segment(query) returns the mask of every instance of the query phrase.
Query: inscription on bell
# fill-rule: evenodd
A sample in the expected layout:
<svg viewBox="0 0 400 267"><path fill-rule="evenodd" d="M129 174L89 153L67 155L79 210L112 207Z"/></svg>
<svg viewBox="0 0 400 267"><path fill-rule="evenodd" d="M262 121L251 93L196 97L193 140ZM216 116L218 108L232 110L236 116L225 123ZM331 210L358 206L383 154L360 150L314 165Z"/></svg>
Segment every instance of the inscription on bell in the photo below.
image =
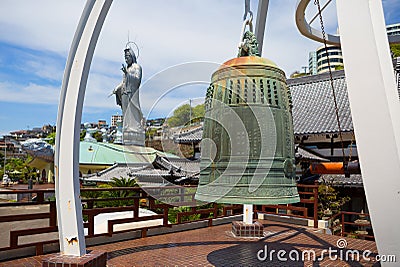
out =
<svg viewBox="0 0 400 267"><path fill-rule="evenodd" d="M295 181L293 130L291 110L291 101L284 73L272 61L256 56L242 56L228 61L221 66L212 76L211 84L207 90L205 103L206 109L203 134L203 139L208 141L202 143L201 167L199 185L196 194L196 199L208 202L243 204L286 204L300 202Z"/></svg>

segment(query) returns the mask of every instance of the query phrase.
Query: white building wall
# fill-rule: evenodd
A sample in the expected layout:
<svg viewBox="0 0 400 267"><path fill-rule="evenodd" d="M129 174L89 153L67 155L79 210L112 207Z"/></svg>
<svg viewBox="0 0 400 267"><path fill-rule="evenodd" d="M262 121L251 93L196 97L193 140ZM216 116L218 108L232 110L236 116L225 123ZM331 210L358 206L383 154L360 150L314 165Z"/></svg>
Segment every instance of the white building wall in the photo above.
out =
<svg viewBox="0 0 400 267"><path fill-rule="evenodd" d="M400 35L400 23L398 23L396 24L386 25L386 28L388 36L396 35Z"/></svg>

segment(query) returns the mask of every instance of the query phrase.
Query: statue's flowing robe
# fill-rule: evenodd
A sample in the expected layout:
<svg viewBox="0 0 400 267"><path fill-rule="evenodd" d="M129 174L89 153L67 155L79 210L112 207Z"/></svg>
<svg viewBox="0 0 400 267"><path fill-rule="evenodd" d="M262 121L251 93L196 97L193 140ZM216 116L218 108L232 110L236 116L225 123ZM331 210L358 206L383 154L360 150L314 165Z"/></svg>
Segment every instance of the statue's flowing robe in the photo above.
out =
<svg viewBox="0 0 400 267"><path fill-rule="evenodd" d="M126 68L126 72L124 75L122 83L117 87L116 92L116 96L117 104L121 105L122 110L123 114L123 127L124 143L127 144L144 145L144 138L143 115L141 111L139 99L139 89L141 81L142 74L142 70L139 64L133 63L132 65Z"/></svg>

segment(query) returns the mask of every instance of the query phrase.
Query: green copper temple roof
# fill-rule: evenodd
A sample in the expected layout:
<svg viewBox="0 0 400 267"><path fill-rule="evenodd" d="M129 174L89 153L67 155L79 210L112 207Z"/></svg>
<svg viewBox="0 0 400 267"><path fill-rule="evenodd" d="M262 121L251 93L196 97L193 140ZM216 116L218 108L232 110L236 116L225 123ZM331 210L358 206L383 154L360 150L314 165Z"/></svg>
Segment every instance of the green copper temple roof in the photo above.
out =
<svg viewBox="0 0 400 267"><path fill-rule="evenodd" d="M156 159L156 155L172 157L177 157L174 155L170 154L159 151L149 147L131 146L124 146L115 144L107 143L101 143L82 141L80 144L80 159L79 157L80 164L112 165L116 163L147 163L152 162Z"/></svg>

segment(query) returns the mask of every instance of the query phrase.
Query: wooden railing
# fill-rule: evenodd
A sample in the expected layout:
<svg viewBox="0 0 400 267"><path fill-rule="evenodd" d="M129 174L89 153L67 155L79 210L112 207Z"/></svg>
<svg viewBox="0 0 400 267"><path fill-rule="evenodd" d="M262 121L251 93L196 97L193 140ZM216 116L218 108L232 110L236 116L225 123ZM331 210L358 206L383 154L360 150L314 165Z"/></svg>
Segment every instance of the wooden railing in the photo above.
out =
<svg viewBox="0 0 400 267"><path fill-rule="evenodd" d="M81 199L83 207L84 227L87 231L86 238L107 237L134 230L140 232L142 237L147 236L148 229L157 228L168 228L178 224L184 224L196 221L206 221L208 226L213 226L213 219L234 215L242 214L242 205L218 205L214 203L206 205L196 202L194 198L196 186L169 186L167 187L149 187L144 189L137 187L91 188L81 188ZM30 197L16 197L22 201L0 203L0 226L6 222L10 227L1 227L5 229L12 229L6 233L1 233L0 252L10 250L27 247L35 247L37 256L44 253L44 245L59 242L55 237L39 240L32 236L54 233L58 232L56 210L54 198L54 189L42 189L40 190L6 190L0 191L0 195L21 195ZM133 211L133 216L129 218L107 220L107 231L100 233L95 233L95 219L97 215L125 211ZM318 202L318 185L298 185L302 205L303 203L314 205L314 215ZM261 206L260 211L265 211L270 208L284 209L293 213L288 216L310 218L308 208L291 205L286 206L278 205ZM143 226L132 229L116 230L116 226L128 223L151 221L162 220L159 225ZM25 213L13 215L7 213L7 209L11 210L16 207L26 207L29 211L29 206L44 210L36 213ZM176 206L185 206L190 208L176 213L176 223L170 223L168 217L170 212ZM154 211L156 215L144 216L139 216L139 207ZM48 220L47 223L43 222L38 226L32 225L32 220ZM25 222L24 227L12 228L15 223L20 224ZM104 192L108 192L108 196L104 197ZM25 240L24 244L21 239ZM193 221L192 217L196 217Z"/></svg>
<svg viewBox="0 0 400 267"><path fill-rule="evenodd" d="M103 236L112 236L115 234L136 230L141 231L141 236L145 237L149 229L155 228L170 227L175 224L180 224L192 222L184 219L191 215L200 215L195 221L204 221L208 222L208 226L212 226L213 219L226 216L226 211L233 208L230 206L219 206L213 203L211 208L199 206L205 204L197 203L194 199L194 194L197 186L180 187L180 186L171 186L167 187L157 187L144 189L128 187L102 188L81 188L81 200L84 208L82 212L85 220L84 226L87 230L87 238ZM36 255L43 254L43 249L44 245L58 242L58 239L48 239L44 241L37 241L32 237L30 242L26 243L21 243L21 238L25 238L34 235L58 232L55 200L48 195L54 195L54 189L43 189L41 190L4 190L0 191L0 195L19 195L30 196L24 198L23 202L4 202L0 203L0 224L7 223L11 225L16 222L26 222L25 229L18 229L12 230L12 226L10 226L9 236L8 240L1 240L0 245L0 252L3 251L27 247L36 247ZM104 233L95 233L95 218L97 215L125 211L132 211L134 217L118 219L111 219L107 221L107 231ZM15 207L28 207L30 206L41 207L49 210L45 212L28 213L13 215L7 215L6 208L12 209ZM161 219L163 223L153 226L145 226L124 230L115 230L115 226L129 223L151 221ZM176 206L191 206L190 211L178 212L176 215L176 223L170 223L168 219L169 211ZM103 197L99 196L95 197L85 198L88 193L93 195L93 192L101 193L106 192L124 192L130 196L117 197ZM154 211L157 214L148 216L139 216L139 207ZM45 219L49 222L39 227L32 227L29 221ZM121 201L124 206L112 206ZM167 204L161 202L157 199L167 200ZM7 236L3 233L2 237Z"/></svg>
<svg viewBox="0 0 400 267"><path fill-rule="evenodd" d="M256 211L269 214L283 215L293 217L303 218L308 219L312 219L314 228L318 228L318 189L319 185L317 182L311 185L297 184L298 191L300 198L300 203L284 205L270 205L256 206ZM286 213L282 213L283 209Z"/></svg>
<svg viewBox="0 0 400 267"><path fill-rule="evenodd" d="M369 214L365 213L355 212L342 211L332 216L328 220L329 224L330 224L329 228L334 236L335 235L346 237L352 237L370 240L375 240L372 230L372 227Z"/></svg>

